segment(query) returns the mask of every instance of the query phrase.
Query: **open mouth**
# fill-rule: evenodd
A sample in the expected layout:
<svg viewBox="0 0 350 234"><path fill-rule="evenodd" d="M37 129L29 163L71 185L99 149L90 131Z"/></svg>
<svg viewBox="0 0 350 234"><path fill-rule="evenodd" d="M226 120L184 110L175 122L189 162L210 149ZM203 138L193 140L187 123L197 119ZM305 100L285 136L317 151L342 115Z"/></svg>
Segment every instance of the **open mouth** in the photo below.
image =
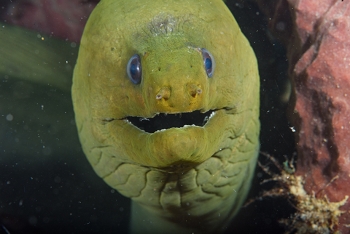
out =
<svg viewBox="0 0 350 234"><path fill-rule="evenodd" d="M199 110L187 113L183 113L171 114L160 113L155 116L151 118L135 117L126 117L127 121L142 130L149 133L153 133L157 131L164 130L171 128L178 128L183 127L187 125L198 126L204 126L207 122L215 113L216 111L210 110L202 114Z"/></svg>

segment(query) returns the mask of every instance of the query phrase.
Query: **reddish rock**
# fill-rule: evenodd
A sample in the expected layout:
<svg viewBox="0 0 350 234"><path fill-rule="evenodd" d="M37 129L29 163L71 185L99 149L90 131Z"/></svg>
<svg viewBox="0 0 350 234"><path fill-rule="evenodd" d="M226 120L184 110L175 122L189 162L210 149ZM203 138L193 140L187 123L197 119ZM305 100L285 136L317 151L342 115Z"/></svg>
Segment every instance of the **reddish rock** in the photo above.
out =
<svg viewBox="0 0 350 234"><path fill-rule="evenodd" d="M270 19L269 23L270 29L287 45L289 62L289 75L292 81L294 89L292 120L297 130L296 135L296 140L298 155L297 170L296 174L302 176L305 181L304 188L310 194L315 193L317 198L323 198L325 194L333 203L343 200L345 196L350 196L350 1L334 0L281 0L275 1L259 0L260 5ZM350 233L350 228L346 226L350 223L350 198L340 209L346 211L341 215L337 229L342 233ZM289 28L293 30L280 30Z"/></svg>
<svg viewBox="0 0 350 234"><path fill-rule="evenodd" d="M7 10L1 17L5 22L34 30L40 32L76 42L79 42L86 22L88 17L95 6L100 0L17 0L7 6Z"/></svg>

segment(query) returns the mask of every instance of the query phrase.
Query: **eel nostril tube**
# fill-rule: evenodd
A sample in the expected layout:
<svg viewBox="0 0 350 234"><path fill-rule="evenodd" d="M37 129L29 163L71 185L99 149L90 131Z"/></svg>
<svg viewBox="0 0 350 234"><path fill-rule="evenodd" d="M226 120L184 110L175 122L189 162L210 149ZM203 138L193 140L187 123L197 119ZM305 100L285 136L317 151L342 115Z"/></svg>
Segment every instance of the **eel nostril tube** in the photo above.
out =
<svg viewBox="0 0 350 234"><path fill-rule="evenodd" d="M162 100L160 99L168 100L170 96L170 89L168 87L164 87L157 93L156 98L158 100Z"/></svg>
<svg viewBox="0 0 350 234"><path fill-rule="evenodd" d="M190 95L193 97L197 97L196 96L201 94L202 92L202 88L201 90L200 86L193 84L189 84L191 85L188 85Z"/></svg>

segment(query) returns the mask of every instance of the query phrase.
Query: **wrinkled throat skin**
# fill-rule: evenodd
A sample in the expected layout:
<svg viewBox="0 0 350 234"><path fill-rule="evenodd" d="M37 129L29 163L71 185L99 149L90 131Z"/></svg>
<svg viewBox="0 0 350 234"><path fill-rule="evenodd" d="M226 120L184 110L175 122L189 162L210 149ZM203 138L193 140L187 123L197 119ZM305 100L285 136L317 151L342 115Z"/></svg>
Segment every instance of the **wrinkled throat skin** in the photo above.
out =
<svg viewBox="0 0 350 234"><path fill-rule="evenodd" d="M259 79L255 55L230 12L221 0L184 0L172 1L102 0L94 10L85 28L74 73L72 92L75 115L79 136L84 152L95 171L109 185L133 200L131 223L131 232L138 233L198 233L223 232L242 204L250 186L255 167L259 146Z"/></svg>

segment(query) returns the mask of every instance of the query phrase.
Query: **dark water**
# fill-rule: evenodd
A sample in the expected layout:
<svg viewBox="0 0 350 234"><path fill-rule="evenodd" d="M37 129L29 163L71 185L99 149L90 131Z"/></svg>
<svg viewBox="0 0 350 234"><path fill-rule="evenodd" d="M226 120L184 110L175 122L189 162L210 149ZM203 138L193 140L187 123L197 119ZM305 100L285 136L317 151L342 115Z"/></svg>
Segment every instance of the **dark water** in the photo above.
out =
<svg viewBox="0 0 350 234"><path fill-rule="evenodd" d="M91 233L126 233L128 224L130 201L106 185L94 172L81 150L76 131L70 93L44 84L39 84L21 80L9 74L0 74L0 222L7 227L19 228L10 233ZM267 23L258 7L251 1L229 1L228 4L245 35L249 40L258 58L261 80L261 151L268 152L284 161L283 155L291 156L294 152L294 141L286 115L286 105L281 100L287 76L287 64L284 48L270 36L268 38ZM292 208L282 199L267 198L262 201L257 201L242 209L227 233L283 233L284 229L277 221L288 216ZM260 186L259 183L267 176L258 167L252 189L249 195L250 198L256 197L263 189L270 189L271 185ZM265 158L260 157L261 163L268 163ZM0 226L0 233L7 232Z"/></svg>

